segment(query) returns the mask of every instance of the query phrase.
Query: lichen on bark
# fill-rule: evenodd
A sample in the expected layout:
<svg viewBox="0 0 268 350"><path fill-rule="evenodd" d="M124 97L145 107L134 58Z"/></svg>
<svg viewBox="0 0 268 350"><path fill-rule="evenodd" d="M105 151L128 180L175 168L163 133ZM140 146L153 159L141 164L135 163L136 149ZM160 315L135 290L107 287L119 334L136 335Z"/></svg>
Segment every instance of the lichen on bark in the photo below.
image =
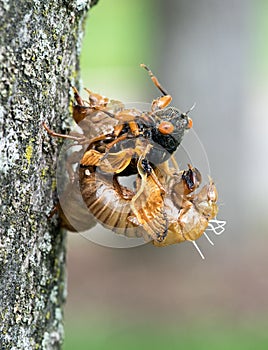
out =
<svg viewBox="0 0 268 350"><path fill-rule="evenodd" d="M65 133L69 125L69 108L71 96L71 85L78 81L79 57L83 32L83 25L87 12L94 2L89 0L64 1L10 0L0 0L0 181L1 192L0 205L0 349L59 349L63 339L63 306L66 295L65 270L65 233L59 229L56 219L48 220L47 216L54 205L56 197L55 175L57 158L60 142L47 136L42 127L42 121L47 121L54 129Z"/></svg>

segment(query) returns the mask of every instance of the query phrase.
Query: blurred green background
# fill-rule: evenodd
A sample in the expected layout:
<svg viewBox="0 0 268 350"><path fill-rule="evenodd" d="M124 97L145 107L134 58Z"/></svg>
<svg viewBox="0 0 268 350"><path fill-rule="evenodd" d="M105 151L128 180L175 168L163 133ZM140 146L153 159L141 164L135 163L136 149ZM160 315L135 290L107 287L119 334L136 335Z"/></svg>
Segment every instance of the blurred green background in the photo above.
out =
<svg viewBox="0 0 268 350"><path fill-rule="evenodd" d="M203 262L191 245L187 243L160 249L148 245L130 249L112 249L95 245L81 236L69 233L67 261L68 267L68 296L65 314L66 334L64 350L79 349L237 349L268 349L268 268L267 204L268 184L267 179L268 121L267 114L268 80L268 1L233 0L169 0L165 1L139 0L134 1L112 0L100 0L90 13L87 23L81 60L82 68L82 85L109 97L125 101L138 101L149 102L159 94L139 65L143 62L149 65L173 97L174 104L184 111L196 101L197 105L191 115L195 128L205 148L210 162L211 174L216 181L219 192L220 211L218 217L227 221L226 231L221 237L211 237L216 244L212 248L202 237L198 242L206 258Z"/></svg>

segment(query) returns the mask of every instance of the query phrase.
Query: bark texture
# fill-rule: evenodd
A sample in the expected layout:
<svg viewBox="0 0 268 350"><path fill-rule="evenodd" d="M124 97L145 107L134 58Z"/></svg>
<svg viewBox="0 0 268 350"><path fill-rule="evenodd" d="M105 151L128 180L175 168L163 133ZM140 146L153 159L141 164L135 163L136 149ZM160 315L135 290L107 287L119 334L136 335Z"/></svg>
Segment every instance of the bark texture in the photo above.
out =
<svg viewBox="0 0 268 350"><path fill-rule="evenodd" d="M59 230L56 219L48 220L47 216L54 205L56 197L56 187L55 174L60 141L48 136L41 125L41 121L46 121L50 126L58 131L68 128L70 109L71 87L78 79L79 57L84 20L89 8L94 4L89 0L63 1L11 0L0 0L0 177L1 196L0 201L0 349L60 349L63 337L63 304L66 296L65 273L65 233Z"/></svg>

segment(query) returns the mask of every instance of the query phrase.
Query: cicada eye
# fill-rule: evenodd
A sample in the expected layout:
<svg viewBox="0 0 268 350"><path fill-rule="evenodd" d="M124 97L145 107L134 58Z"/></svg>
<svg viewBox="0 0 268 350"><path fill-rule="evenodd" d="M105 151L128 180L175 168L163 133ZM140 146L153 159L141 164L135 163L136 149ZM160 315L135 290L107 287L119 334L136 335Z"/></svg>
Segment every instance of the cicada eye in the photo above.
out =
<svg viewBox="0 0 268 350"><path fill-rule="evenodd" d="M174 127L173 124L167 121L164 121L159 124L158 129L160 133L166 135L170 134L174 131Z"/></svg>
<svg viewBox="0 0 268 350"><path fill-rule="evenodd" d="M188 126L187 127L188 129L192 128L193 124L193 123L192 119L188 117Z"/></svg>

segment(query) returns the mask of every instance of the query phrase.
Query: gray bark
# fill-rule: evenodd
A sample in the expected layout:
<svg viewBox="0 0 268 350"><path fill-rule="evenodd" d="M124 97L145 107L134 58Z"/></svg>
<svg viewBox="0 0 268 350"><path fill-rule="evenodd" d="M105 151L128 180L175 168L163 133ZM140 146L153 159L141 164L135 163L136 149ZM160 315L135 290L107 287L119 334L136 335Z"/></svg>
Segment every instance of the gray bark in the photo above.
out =
<svg viewBox="0 0 268 350"><path fill-rule="evenodd" d="M0 211L0 349L59 349L63 339L63 306L66 294L65 273L65 233L59 229L56 217L48 221L47 216L55 203L56 195L55 176L57 155L61 141L48 136L41 125L42 120L60 132L63 126L68 127L70 111L71 85L77 82L83 22L89 8L94 2L89 0L72 1L0 0L0 142L0 184L1 188Z"/></svg>

